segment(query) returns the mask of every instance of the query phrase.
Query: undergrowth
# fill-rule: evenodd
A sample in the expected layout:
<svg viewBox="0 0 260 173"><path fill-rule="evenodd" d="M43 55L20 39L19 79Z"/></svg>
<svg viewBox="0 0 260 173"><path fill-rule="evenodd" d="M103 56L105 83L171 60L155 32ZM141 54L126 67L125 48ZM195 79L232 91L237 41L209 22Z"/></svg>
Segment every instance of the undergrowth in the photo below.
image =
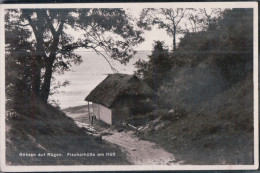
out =
<svg viewBox="0 0 260 173"><path fill-rule="evenodd" d="M12 116L9 115L6 121L6 160L8 165L82 165L112 164L129 164L119 147L103 141L98 141L94 138L86 134L84 129L78 127L71 118L66 116L65 113L50 105L43 104L40 102L36 102L35 110L30 108L26 110L25 107L12 113ZM116 157L110 158L112 157L68 157L66 153L105 153L108 152L112 152L116 153ZM24 157L18 156L22 153L29 153L33 154L46 153L59 153L63 155L63 157ZM35 111L35 115L31 113Z"/></svg>
<svg viewBox="0 0 260 173"><path fill-rule="evenodd" d="M185 164L253 164L253 157L254 153L253 146L253 87L252 76L248 76L246 80L240 82L234 85L230 88L216 95L214 99L206 101L199 109L189 110L181 109L167 110L158 110L158 118L148 124L139 134L141 138L155 142L176 155L179 160L183 160Z"/></svg>

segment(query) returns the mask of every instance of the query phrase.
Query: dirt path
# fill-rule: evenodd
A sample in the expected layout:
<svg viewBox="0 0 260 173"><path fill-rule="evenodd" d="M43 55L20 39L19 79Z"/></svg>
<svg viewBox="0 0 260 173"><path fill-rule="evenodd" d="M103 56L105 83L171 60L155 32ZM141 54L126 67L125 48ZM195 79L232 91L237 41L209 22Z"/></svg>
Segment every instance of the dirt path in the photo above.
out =
<svg viewBox="0 0 260 173"><path fill-rule="evenodd" d="M101 138L111 143L118 144L121 148L122 146L123 151L126 151L129 161L136 165L147 165L151 164L156 165L176 165L180 164L175 160L173 154L167 152L163 149L158 146L154 143L148 141L142 140L135 136L133 131L126 132L122 132L112 131L113 134L108 136L104 136Z"/></svg>
<svg viewBox="0 0 260 173"><path fill-rule="evenodd" d="M111 130L109 125L105 127L101 125L99 125L98 121L96 121L93 128L98 132L98 131L109 132L110 135L102 136L102 139L114 144L115 144L121 147L122 151L126 153L127 154L127 158L132 164L139 165L150 165L148 164L157 165L177 165L181 163L176 161L174 155L166 151L154 143L148 141L142 140L135 136L133 131L124 132L119 132L115 130ZM81 111L77 112L73 111L71 112L65 111L67 115L74 119L74 120L78 126L90 126L90 123L86 114L86 111Z"/></svg>

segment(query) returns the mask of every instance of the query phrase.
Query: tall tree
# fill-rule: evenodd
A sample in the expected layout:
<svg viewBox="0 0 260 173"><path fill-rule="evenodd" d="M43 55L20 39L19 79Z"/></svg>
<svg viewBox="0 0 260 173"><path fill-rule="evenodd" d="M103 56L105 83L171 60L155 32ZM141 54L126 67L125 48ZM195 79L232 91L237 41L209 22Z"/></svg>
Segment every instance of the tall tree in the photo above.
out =
<svg viewBox="0 0 260 173"><path fill-rule="evenodd" d="M173 50L177 50L177 45L176 40L177 36L181 34L183 35L189 32L197 32L208 29L208 27L215 27L213 26L216 22L216 21L220 16L222 12L221 9L217 9L213 8L209 9L202 8L204 9L184 8L186 9L180 8L175 9L171 8L157 8L159 9L151 8L147 8L142 10L138 23L139 27L149 30L153 28L150 26L158 26L159 29L166 29L168 35L173 38Z"/></svg>
<svg viewBox="0 0 260 173"><path fill-rule="evenodd" d="M208 26L203 28L207 29L211 29L215 26L217 25L217 21L221 16L223 12L220 8L214 8L210 9L202 8L204 9L200 9L200 14L202 14L204 23L204 26Z"/></svg>
<svg viewBox="0 0 260 173"><path fill-rule="evenodd" d="M145 82L147 82L150 87L152 87L155 92L157 92L159 87L160 87L162 82L166 77L171 68L171 57L167 47L165 46L164 42L156 41L155 41L153 46L153 50L151 54L151 55L148 56L148 61L140 60L140 59L135 63L135 67L137 68L136 74L142 78L143 78Z"/></svg>
<svg viewBox="0 0 260 173"><path fill-rule="evenodd" d="M91 9L28 9L6 10L6 28L11 28L11 32L15 32L11 26L15 26L21 30L26 30L30 31L32 35L29 40L33 49L31 52L32 77L31 88L33 94L47 104L48 97L50 93L50 88L53 72L62 72L70 69L71 63L79 63L82 61L81 56L76 54L74 50L80 47L93 50L98 54L104 57L109 63L108 58L112 58L126 64L135 53L132 47L143 41L140 31L136 29L131 18L126 13L123 9L100 9L95 8Z"/></svg>
<svg viewBox="0 0 260 173"><path fill-rule="evenodd" d="M157 25L159 29L160 28L162 29L166 29L168 35L172 37L173 37L173 50L176 50L177 47L176 42L176 36L179 34L183 33L183 29L181 25L181 23L186 16L187 14L187 9L179 8L175 9L169 8L157 8L159 9L151 8L146 8L142 10L138 24L139 26L144 28L148 30L151 30L151 25Z"/></svg>

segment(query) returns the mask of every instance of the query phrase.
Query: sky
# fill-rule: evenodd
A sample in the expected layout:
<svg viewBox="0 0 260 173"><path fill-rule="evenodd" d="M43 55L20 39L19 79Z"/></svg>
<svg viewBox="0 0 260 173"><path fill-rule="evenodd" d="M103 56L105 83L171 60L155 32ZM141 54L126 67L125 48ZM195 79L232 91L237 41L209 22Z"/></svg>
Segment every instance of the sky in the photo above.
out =
<svg viewBox="0 0 260 173"><path fill-rule="evenodd" d="M143 35L145 39L145 41L136 47L136 50L152 50L154 41L164 41L167 46L169 46L170 50L172 47L172 37L168 36L165 30L161 29L157 29L156 27L152 27L154 28L150 31L144 31L144 33Z"/></svg>
<svg viewBox="0 0 260 173"><path fill-rule="evenodd" d="M152 50L154 41L164 41L166 46L168 46L169 49L172 50L173 44L173 38L167 34L166 30L164 29L158 29L158 26L154 25L156 26L152 26L152 30L148 31L143 29L143 35L142 35L145 40L140 44L135 47L135 50ZM126 12L128 14L136 21L138 21L140 15L143 8L139 7L134 7L136 8L123 8ZM179 26L182 28L186 28L185 25L185 23L188 28L191 27L191 26L187 19L183 18L178 26ZM81 38L84 33L79 31L75 32L75 31L71 29L67 32L72 33L73 33L73 37L77 38ZM207 14L211 14L211 16L214 16L214 13L210 13L212 12L212 8L202 8L206 10ZM177 45L182 35L177 34L176 37L176 39ZM194 14L198 12L189 11L189 12ZM81 51L85 49L80 49ZM220 9L223 10L223 9L224 8ZM134 25L136 24L134 23L133 23Z"/></svg>
<svg viewBox="0 0 260 173"><path fill-rule="evenodd" d="M173 44L173 37L169 36L166 31L165 29L158 29L158 26L152 26L152 30L151 31L143 30L143 36L145 39L145 41L136 47L136 50L152 50L154 41L164 41L166 46L168 46L170 50L172 50ZM217 12L219 12L218 10L222 11L226 8L210 8L204 7L206 8L200 8L200 10L204 9L206 13L212 17L216 17ZM143 8L127 8L126 11L127 12L136 19L138 19ZM185 18L183 18L179 24L178 26L179 26L183 29L187 27L187 28L191 28L190 22ZM178 43L183 35L177 34L176 37L176 42L178 45ZM198 12L200 11L189 11L189 13L196 14L200 13ZM162 19L166 18L161 16ZM213 12L213 9L217 11ZM200 17L203 15L199 14ZM198 8L195 10L199 10Z"/></svg>
<svg viewBox="0 0 260 173"><path fill-rule="evenodd" d="M140 44L135 47L135 50L152 50L154 41L164 41L167 46L171 49L173 45L173 38L168 35L165 29L158 29L158 27L156 26L152 26L152 30L148 31L143 29L143 36L145 40ZM142 10L142 8L125 8L124 10L129 14L135 19L137 20L139 17ZM73 29L69 28L68 28L67 32L71 34L75 39L82 38L82 36L84 33L84 31L79 31L75 32ZM177 44L179 41L180 36L178 34L177 36ZM86 49L77 49L80 51L84 51Z"/></svg>
<svg viewBox="0 0 260 173"><path fill-rule="evenodd" d="M172 47L172 39L168 34L167 36L166 30L162 29L158 29L157 26L153 26L152 29L153 30L147 31L148 30L143 30L143 36L145 39L145 41L140 44L136 47L136 50L152 50L154 41L163 41L170 47ZM142 10L142 8L127 8L126 11L127 12L131 15L136 19L138 19Z"/></svg>

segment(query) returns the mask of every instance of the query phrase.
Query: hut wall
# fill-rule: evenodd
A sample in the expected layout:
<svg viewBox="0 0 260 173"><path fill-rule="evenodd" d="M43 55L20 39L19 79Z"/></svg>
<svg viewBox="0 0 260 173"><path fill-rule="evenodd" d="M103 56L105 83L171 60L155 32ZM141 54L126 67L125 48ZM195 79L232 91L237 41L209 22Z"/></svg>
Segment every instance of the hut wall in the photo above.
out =
<svg viewBox="0 0 260 173"><path fill-rule="evenodd" d="M122 96L121 98L117 99L117 100L112 109L112 120L113 124L120 123L120 122L130 118L132 115L133 117L131 110L132 107L136 106L136 98L127 96Z"/></svg>
<svg viewBox="0 0 260 173"><path fill-rule="evenodd" d="M100 120L101 120L108 124L112 124L112 110L104 106L99 104L93 103L93 112L97 119Z"/></svg>
<svg viewBox="0 0 260 173"><path fill-rule="evenodd" d="M116 124L129 118L129 107L125 106L121 107L116 107L112 108L112 124Z"/></svg>
<svg viewBox="0 0 260 173"><path fill-rule="evenodd" d="M105 121L103 122L107 122L106 123L111 125L112 123L112 113L111 109L108 108L104 106L99 104L98 107L99 107L99 111L100 115L99 113L100 120Z"/></svg>

